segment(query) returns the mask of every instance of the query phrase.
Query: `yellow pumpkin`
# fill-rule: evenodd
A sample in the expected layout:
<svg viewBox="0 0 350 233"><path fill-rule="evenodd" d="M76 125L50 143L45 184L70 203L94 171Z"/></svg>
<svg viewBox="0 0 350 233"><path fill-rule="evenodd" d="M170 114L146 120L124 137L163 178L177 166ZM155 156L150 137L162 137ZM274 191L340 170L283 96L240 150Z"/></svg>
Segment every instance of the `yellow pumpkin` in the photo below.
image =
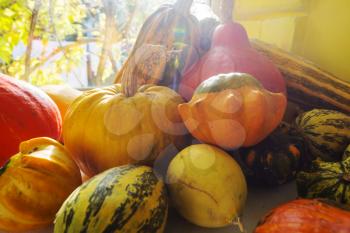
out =
<svg viewBox="0 0 350 233"><path fill-rule="evenodd" d="M122 84L116 84L109 87L94 89L86 92L75 100L70 107L65 117L63 128L63 136L65 145L71 152L80 169L88 176L92 176L105 170L113 167L126 164L141 163L150 164L158 157L176 148L175 154L187 144L187 138L188 132L183 124L177 109L178 104L183 103L183 99L174 91L169 88L161 86L147 85L142 86L134 93L129 94L131 89L127 87L122 88Z"/></svg>
<svg viewBox="0 0 350 233"><path fill-rule="evenodd" d="M203 142L216 145L226 149L235 149L241 146L252 146L260 142L274 130L282 120L286 107L286 96L282 93L272 93L263 88L260 82L250 75L241 73L229 73L214 76L204 81L197 88L190 102L179 105L179 111L185 124L194 137Z"/></svg>
<svg viewBox="0 0 350 233"><path fill-rule="evenodd" d="M40 138L35 138L21 143L19 153L13 156L0 171L0 230L12 232L27 231L48 226L52 223L58 210L70 193L81 184L81 178L79 169L63 145L52 139L44 137Z"/></svg>
<svg viewBox="0 0 350 233"><path fill-rule="evenodd" d="M82 94L82 92L69 86L70 85L46 85L41 87L40 88L47 94L48 94L57 105L61 114L62 119L64 119L65 114L69 106L76 98Z"/></svg>

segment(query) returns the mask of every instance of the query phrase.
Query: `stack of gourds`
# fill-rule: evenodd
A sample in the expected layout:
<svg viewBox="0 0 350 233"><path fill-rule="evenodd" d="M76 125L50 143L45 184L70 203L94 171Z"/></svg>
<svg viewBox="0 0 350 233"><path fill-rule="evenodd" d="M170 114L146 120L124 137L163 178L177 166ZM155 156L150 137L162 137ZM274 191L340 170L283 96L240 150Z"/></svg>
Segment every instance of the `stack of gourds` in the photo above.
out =
<svg viewBox="0 0 350 233"><path fill-rule="evenodd" d="M0 229L7 231L26 231L43 227L54 223L54 232L163 232L166 225L169 201L184 218L197 225L205 227L219 227L236 224L244 231L240 218L244 208L247 194L246 177L250 185L272 186L284 184L296 176L299 195L306 198L326 198L341 204L350 204L350 128L349 105L350 85L337 80L325 73L317 79L321 71L289 55L256 42L252 45L244 28L232 19L233 0L223 0L220 24L207 19L200 23L190 12L191 0L177 0L175 4L162 6L148 18L142 27L129 57L117 75L115 85L81 92L65 87L58 90L54 87L43 88L52 100L42 91L25 83L6 76L0 76L0 109L1 149L0 190ZM320 226L327 232L349 232L350 213L324 201L302 199L285 204L275 209L260 222L255 232L319 232ZM297 102L306 96L312 97L312 101L304 100L304 111L291 122L282 122L287 108L287 100ZM213 30L201 30L208 21ZM316 86L322 86L323 93L315 93ZM212 40L208 41L208 31L212 33ZM291 64L300 70L295 72ZM313 227L306 221L312 221Z"/></svg>

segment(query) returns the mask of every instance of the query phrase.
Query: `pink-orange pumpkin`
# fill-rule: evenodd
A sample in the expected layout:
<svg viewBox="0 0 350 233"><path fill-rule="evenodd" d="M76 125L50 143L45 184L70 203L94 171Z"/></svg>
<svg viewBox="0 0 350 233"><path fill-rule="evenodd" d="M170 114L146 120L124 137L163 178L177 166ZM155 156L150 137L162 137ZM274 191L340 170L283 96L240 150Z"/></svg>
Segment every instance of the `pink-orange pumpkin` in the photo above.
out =
<svg viewBox="0 0 350 233"><path fill-rule="evenodd" d="M8 160L8 158L17 152L20 142L36 137L50 137L54 139L59 139L61 132L61 128L62 122L59 110L55 103L41 90L25 82L0 74L0 156L0 167Z"/></svg>

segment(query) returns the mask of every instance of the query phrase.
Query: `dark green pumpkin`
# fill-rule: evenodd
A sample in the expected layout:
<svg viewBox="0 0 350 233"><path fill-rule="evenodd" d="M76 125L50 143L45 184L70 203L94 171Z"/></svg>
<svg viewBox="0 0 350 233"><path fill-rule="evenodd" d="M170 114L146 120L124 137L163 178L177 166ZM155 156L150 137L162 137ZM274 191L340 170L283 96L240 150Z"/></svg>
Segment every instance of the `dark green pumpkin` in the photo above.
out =
<svg viewBox="0 0 350 233"><path fill-rule="evenodd" d="M350 143L350 116L340 112L332 110L322 109L314 109L314 110L306 112L298 116L296 120L296 125L301 134L303 135L307 143L311 153L315 158L319 158L325 161L340 161L344 152L346 148Z"/></svg>
<svg viewBox="0 0 350 233"><path fill-rule="evenodd" d="M306 155L305 146L301 137L291 128L285 124L283 122L276 130L260 143L252 147L245 148L241 148L237 151L233 153L235 158L239 163L248 180L250 183L266 185L278 185L283 184L293 179L297 171L303 166L307 166L310 162Z"/></svg>
<svg viewBox="0 0 350 233"><path fill-rule="evenodd" d="M177 90L183 71L199 59L199 21L190 12L190 8L193 0L177 0L173 5L169 4L165 4L161 6L152 14L147 18L138 35L131 54L117 75L115 82L120 84L124 71L130 69L130 65L133 70L134 63L129 60L134 57L133 56L142 46L147 44L164 46L166 50L166 65L161 77L153 77L149 78L141 77L146 79L143 84L153 84L155 79L159 85L167 86L175 90ZM151 83L147 80L153 81Z"/></svg>
<svg viewBox="0 0 350 233"><path fill-rule="evenodd" d="M350 158L349 158L340 162L326 162L319 160L313 161L311 168L307 171L299 172L296 179L297 183L298 195L305 198L324 198L335 201L339 203L346 204L350 204Z"/></svg>

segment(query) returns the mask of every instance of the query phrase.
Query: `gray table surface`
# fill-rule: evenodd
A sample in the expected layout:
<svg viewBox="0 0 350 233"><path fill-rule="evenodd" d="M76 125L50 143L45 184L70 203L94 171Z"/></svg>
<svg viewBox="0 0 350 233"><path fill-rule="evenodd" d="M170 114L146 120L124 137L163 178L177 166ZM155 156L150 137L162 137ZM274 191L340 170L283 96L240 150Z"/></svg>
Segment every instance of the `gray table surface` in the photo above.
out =
<svg viewBox="0 0 350 233"><path fill-rule="evenodd" d="M294 181L289 183L278 187L270 188L265 188L249 187L248 193L248 197L243 217L243 223L248 233L251 233L259 220L267 211L276 206L283 203L296 198L296 189ZM234 226L227 227L218 229L209 229L201 228L189 223L178 215L174 209L170 209L169 217L165 233L238 233L240 232L238 228ZM52 227L49 228L42 230L30 232L31 233L52 233Z"/></svg>

